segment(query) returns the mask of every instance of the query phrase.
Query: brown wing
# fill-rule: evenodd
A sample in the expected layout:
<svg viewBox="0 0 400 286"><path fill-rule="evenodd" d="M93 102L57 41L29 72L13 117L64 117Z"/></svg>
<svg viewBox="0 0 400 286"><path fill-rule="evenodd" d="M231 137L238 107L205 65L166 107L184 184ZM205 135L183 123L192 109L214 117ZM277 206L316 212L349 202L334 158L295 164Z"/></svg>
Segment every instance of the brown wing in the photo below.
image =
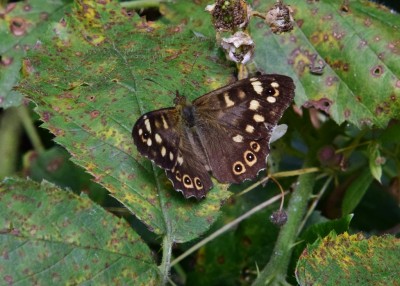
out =
<svg viewBox="0 0 400 286"><path fill-rule="evenodd" d="M266 167L265 160L269 153L269 143L272 132L285 111L293 100L295 87L291 78L283 75L263 75L257 77L241 80L233 84L214 91L196 99L193 103L198 121L195 128L204 147L208 163L214 176L219 182L236 183L256 177L257 173Z"/></svg>
<svg viewBox="0 0 400 286"><path fill-rule="evenodd" d="M132 136L135 144L139 152L165 170L168 177L177 191L181 191L186 198L194 196L198 199L203 198L213 185L207 170L205 156L197 138L193 138L191 130L183 124L182 119L176 108L166 108L147 113L140 117L132 129Z"/></svg>

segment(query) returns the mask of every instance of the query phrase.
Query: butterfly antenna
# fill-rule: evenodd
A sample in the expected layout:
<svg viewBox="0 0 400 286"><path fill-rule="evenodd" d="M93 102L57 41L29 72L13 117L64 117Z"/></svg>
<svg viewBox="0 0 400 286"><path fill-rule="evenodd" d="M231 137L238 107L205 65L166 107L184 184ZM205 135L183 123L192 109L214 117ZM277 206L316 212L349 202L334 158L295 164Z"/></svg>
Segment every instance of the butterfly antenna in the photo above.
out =
<svg viewBox="0 0 400 286"><path fill-rule="evenodd" d="M187 79L191 74L193 72L195 65L197 61L200 56L200 53L196 52L194 61L193 62L190 68L188 73L185 78L185 85L189 84L193 87L196 87L188 80ZM185 87L183 87L183 90L185 90Z"/></svg>

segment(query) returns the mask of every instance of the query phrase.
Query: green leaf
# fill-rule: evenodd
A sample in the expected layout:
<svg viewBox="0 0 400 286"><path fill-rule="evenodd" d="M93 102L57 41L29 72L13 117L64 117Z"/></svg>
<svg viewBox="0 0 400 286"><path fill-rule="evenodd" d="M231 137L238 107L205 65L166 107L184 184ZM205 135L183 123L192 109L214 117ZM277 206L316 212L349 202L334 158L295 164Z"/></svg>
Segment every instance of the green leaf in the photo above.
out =
<svg viewBox="0 0 400 286"><path fill-rule="evenodd" d="M125 284L146 285L159 285L159 273L150 250L130 227L127 222L112 215L84 196L79 197L70 192L60 190L53 185L46 182L39 184L29 180L13 179L7 179L0 184L0 254L0 265L2 281L11 284L17 283L34 284L68 284L72 285L88 283L98 285Z"/></svg>
<svg viewBox="0 0 400 286"><path fill-rule="evenodd" d="M370 171L372 175L377 181L381 183L382 171L382 164L384 164L384 159L381 157L380 152L380 146L378 143L374 142L368 146L368 151L369 165Z"/></svg>
<svg viewBox="0 0 400 286"><path fill-rule="evenodd" d="M62 188L70 188L78 194L82 192L87 193L89 197L101 205L108 197L108 193L98 184L92 181L90 175L86 173L77 165L70 161L70 156L67 151L59 146L56 146L38 154L31 152L25 155L26 160L26 164L24 172L32 179L39 182L45 180L55 184Z"/></svg>
<svg viewBox="0 0 400 286"><path fill-rule="evenodd" d="M59 11L65 7L67 1L55 0L31 0L27 1L19 1L15 3L4 4L4 8L0 6L0 39L0 107L6 108L21 105L24 96L19 92L12 89L17 83L20 77L21 62L28 49L32 48L42 34L47 28L47 21L59 21Z"/></svg>
<svg viewBox="0 0 400 286"><path fill-rule="evenodd" d="M379 127L385 127L391 118L400 118L400 67L398 63L399 46L397 34L399 33L400 21L399 17L383 6L364 0L352 1L348 13L341 10L343 0L300 1L289 0L284 3L290 5L294 12L294 17L297 24L291 32L277 35L272 33L267 25L260 19L250 19L250 33L256 45L255 62L259 70L269 73L279 73L288 75L294 78L296 85L296 94L295 101L298 106L314 107L327 113L339 124L348 121L359 127L375 125ZM211 24L211 16L204 13L204 8L210 1L198 1L187 3L187 1L178 1L177 4L162 4L162 11L168 20L176 24L184 22L192 31L214 39L215 33ZM276 1L275 0L257 1L253 9L262 13L275 5ZM323 75L315 75L310 72L310 65L318 66L325 65Z"/></svg>
<svg viewBox="0 0 400 286"><path fill-rule="evenodd" d="M368 189L373 180L373 178L370 172L366 172L364 171L356 177L347 189L342 203L342 214L343 216L351 213L354 209L359 203Z"/></svg>
<svg viewBox="0 0 400 286"><path fill-rule="evenodd" d="M400 240L391 236L378 237L374 236L366 240L361 234L351 235L345 233L337 236L333 234L309 246L303 253L297 265L296 274L297 282L301 285L396 285L400 272L399 268L400 246Z"/></svg>
<svg viewBox="0 0 400 286"><path fill-rule="evenodd" d="M292 32L281 35L276 35L266 31L261 21L252 24L252 34L255 38L257 46L256 61L268 71L282 73L286 72L290 66L293 70L289 75L296 79L296 102L298 106L315 107L326 112L340 125L346 120L359 127L366 125L386 126L391 118L399 118L400 112L400 66L398 65L399 51L398 37L400 24L400 18L382 6L365 0L353 1L349 4L350 11L346 13L339 9L344 2L340 0L304 1L296 1L292 0L284 2L295 10L294 15L297 25ZM326 64L323 75L315 75L310 72L309 64L320 65L319 61ZM256 7L257 11L265 8ZM259 46L266 51L261 52Z"/></svg>
<svg viewBox="0 0 400 286"><path fill-rule="evenodd" d="M198 38L190 31L183 28L175 29L156 23L144 21L135 16L130 16L115 3L107 4L97 4L93 2L82 7L77 4L71 16L65 16L62 22L51 23L49 31L42 36L42 44L29 54L25 64L36 72L21 83L19 90L30 96L37 105L37 111L45 122L43 126L56 135L56 141L66 148L73 156L73 161L84 168L118 200L122 203L154 232L159 235L169 234L175 242L188 241L203 233L217 217L221 204L229 195L225 186L218 185L201 201L185 200L182 195L174 191L164 173L136 151L131 136L131 130L136 120L144 112L172 105L174 95L172 90L181 89L192 99L227 82L228 68L218 63L217 51L212 41Z"/></svg>
<svg viewBox="0 0 400 286"><path fill-rule="evenodd" d="M298 260L301 254L304 250L308 244L314 243L315 241L328 235L332 232L339 234L348 231L351 220L354 215L348 215L336 220L328 220L324 217L318 213L313 214L320 222L313 224L308 228L300 235L298 239L299 243L295 244L293 251L289 273L294 273L295 268Z"/></svg>

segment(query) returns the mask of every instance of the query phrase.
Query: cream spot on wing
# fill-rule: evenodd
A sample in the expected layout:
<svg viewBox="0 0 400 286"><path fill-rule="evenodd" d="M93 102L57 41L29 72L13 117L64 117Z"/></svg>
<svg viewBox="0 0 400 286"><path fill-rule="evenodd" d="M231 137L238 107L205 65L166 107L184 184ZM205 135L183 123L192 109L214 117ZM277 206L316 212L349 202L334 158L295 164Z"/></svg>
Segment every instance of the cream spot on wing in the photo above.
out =
<svg viewBox="0 0 400 286"><path fill-rule="evenodd" d="M182 165L183 163L183 157L178 155L177 161L179 165Z"/></svg>
<svg viewBox="0 0 400 286"><path fill-rule="evenodd" d="M256 100L251 100L250 103L249 109L253 110L257 110L260 106L260 103Z"/></svg>
<svg viewBox="0 0 400 286"><path fill-rule="evenodd" d="M152 145L152 141L151 138L148 138L146 142L148 146L151 146Z"/></svg>
<svg viewBox="0 0 400 286"><path fill-rule="evenodd" d="M259 122L264 122L265 120L264 116L263 116L259 114L255 114L253 117L254 121Z"/></svg>
<svg viewBox="0 0 400 286"><path fill-rule="evenodd" d="M242 90L239 90L238 96L240 99L244 99L246 97L246 93Z"/></svg>
<svg viewBox="0 0 400 286"><path fill-rule="evenodd" d="M144 123L145 123L146 130L151 133L151 127L149 119L145 119Z"/></svg>
<svg viewBox="0 0 400 286"><path fill-rule="evenodd" d="M237 135L232 138L233 140L234 141L238 143L242 143L243 141L243 136L242 136L239 134Z"/></svg>
<svg viewBox="0 0 400 286"><path fill-rule="evenodd" d="M261 95L263 90L262 83L259 81L255 81L251 83L255 92L260 95Z"/></svg>
<svg viewBox="0 0 400 286"><path fill-rule="evenodd" d="M253 133L254 131L254 127L251 125L247 125L245 129L247 133L248 132L249 133Z"/></svg>
<svg viewBox="0 0 400 286"><path fill-rule="evenodd" d="M275 82L272 82L270 85L272 86L270 87L277 88L279 87L279 83Z"/></svg>
<svg viewBox="0 0 400 286"><path fill-rule="evenodd" d="M226 107L230 107L234 105L235 104L234 101L231 100L228 93L226 91L224 94L224 98L226 105Z"/></svg>
<svg viewBox="0 0 400 286"><path fill-rule="evenodd" d="M143 134L143 130L140 128L138 131L139 136L141 136Z"/></svg>
<svg viewBox="0 0 400 286"><path fill-rule="evenodd" d="M172 152L170 152L169 155L169 159L172 161L174 158L174 156Z"/></svg>
<svg viewBox="0 0 400 286"><path fill-rule="evenodd" d="M278 89L274 89L275 93L272 95L275 97L279 96L279 90Z"/></svg>
<svg viewBox="0 0 400 286"><path fill-rule="evenodd" d="M251 80L249 81L253 82L258 80L258 78L254 77L253 77L249 79Z"/></svg>
<svg viewBox="0 0 400 286"><path fill-rule="evenodd" d="M161 149L161 156L164 157L165 157L166 153L166 148L163 146Z"/></svg>
<svg viewBox="0 0 400 286"><path fill-rule="evenodd" d="M271 103L275 103L276 102L276 98L272 96L268 96L267 99L268 102Z"/></svg>
<svg viewBox="0 0 400 286"><path fill-rule="evenodd" d="M161 117L162 119L164 129L168 129L169 127L167 122L164 116Z"/></svg>
<svg viewBox="0 0 400 286"><path fill-rule="evenodd" d="M162 142L162 138L161 137L157 132L155 135L155 139L158 144L161 144Z"/></svg>

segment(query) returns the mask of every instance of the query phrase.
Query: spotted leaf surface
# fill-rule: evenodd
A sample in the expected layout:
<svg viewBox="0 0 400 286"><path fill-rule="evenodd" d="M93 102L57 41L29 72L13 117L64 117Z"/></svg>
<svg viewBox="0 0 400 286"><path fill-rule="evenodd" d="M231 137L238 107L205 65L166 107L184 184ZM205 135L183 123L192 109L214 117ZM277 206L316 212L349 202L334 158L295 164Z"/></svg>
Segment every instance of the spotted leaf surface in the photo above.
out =
<svg viewBox="0 0 400 286"><path fill-rule="evenodd" d="M95 181L103 186L154 232L160 235L168 234L176 241L187 241L204 232L217 217L222 200L230 195L219 183L208 195L207 200L200 202L186 200L172 190L172 186L163 172L138 152L132 141L131 132L133 124L145 112L172 105L176 88L193 99L227 81L227 67L217 63L217 51L212 42L196 38L191 31L179 27L173 28L145 21L125 11L115 3L109 4L75 5L71 16L64 16L57 22L52 23L52 29L42 36L41 43L29 53L24 66L34 71L18 88L37 104L37 111L44 123L43 127L48 129L56 136L55 140L66 148L72 155L72 160L93 175Z"/></svg>
<svg viewBox="0 0 400 286"><path fill-rule="evenodd" d="M84 283L100 285L124 285L132 283L136 285L160 285L159 272L149 248L131 228L127 222L112 215L86 197L79 197L70 192L62 190L46 182L39 184L29 180L13 179L7 179L0 184L0 254L0 276L2 283L11 285L23 281L27 284L67 284L74 285Z"/></svg>
<svg viewBox="0 0 400 286"><path fill-rule="evenodd" d="M0 107L6 108L21 105L24 95L12 89L17 83L20 78L21 63L23 58L26 54L26 51L34 46L38 40L38 37L44 33L47 29L47 24L53 19L59 19L61 14L60 11L67 7L67 1L55 0L31 0L27 1L5 1L0 7L0 96ZM8 4L4 3L11 2Z"/></svg>
<svg viewBox="0 0 400 286"><path fill-rule="evenodd" d="M360 234L356 235L351 235L345 233L337 236L332 234L306 248L300 258L297 265L296 272L297 282L301 285L343 285L344 282L347 285L396 285L400 273L398 266L400 251L400 247L399 239L391 236L378 237L374 236L367 239Z"/></svg>
<svg viewBox="0 0 400 286"><path fill-rule="evenodd" d="M277 35L272 32L262 19L256 18L250 20L251 35L256 47L255 58L258 68L267 73L285 74L293 78L296 86L296 105L308 108L315 108L327 114L339 124L347 121L359 127L374 125L380 127L386 126L390 119L400 117L400 47L398 38L400 23L400 16L392 11L371 1L363 0L351 1L347 9L343 5L344 1L340 0L301 1L289 0L284 2L292 8L295 21L294 28L291 32ZM193 31L205 37L215 37L215 32L206 20L211 19L210 15L205 16L202 10L210 1L194 1L190 5L182 0L176 4L164 3L162 11L169 20L178 23L186 22ZM262 13L275 5L276 1L253 1L253 9ZM187 15L197 20L187 21Z"/></svg>
<svg viewBox="0 0 400 286"><path fill-rule="evenodd" d="M297 87L296 92L296 104L308 108L315 108L327 114L339 124L348 121L359 127L374 125L380 127L386 126L390 119L400 117L400 67L398 63L400 59L400 43L398 39L400 20L399 16L388 9L369 1L351 1L348 7L348 13L340 0L324 0L322 1L286 1L294 10L294 17L297 24L292 32L281 35L276 35L267 30L266 24L259 21L253 22L252 31L257 46L256 61L267 69L273 68L276 73L287 69L291 70L290 76L294 78ZM262 1L263 6L254 8L261 11L267 7L266 2Z"/></svg>

